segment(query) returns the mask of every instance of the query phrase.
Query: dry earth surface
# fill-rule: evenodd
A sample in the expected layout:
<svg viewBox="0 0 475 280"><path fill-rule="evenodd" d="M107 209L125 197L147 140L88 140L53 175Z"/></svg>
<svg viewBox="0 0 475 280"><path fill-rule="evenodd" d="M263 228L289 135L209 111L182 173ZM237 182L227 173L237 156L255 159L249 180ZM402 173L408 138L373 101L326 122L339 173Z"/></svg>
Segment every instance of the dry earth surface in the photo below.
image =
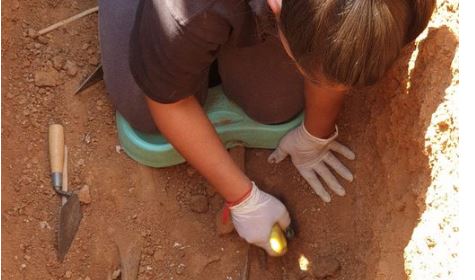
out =
<svg viewBox="0 0 475 280"><path fill-rule="evenodd" d="M97 15L93 14L37 39L30 38L29 33L96 5L96 1L20 0L4 0L2 5L2 279L112 279L118 275L120 249L135 246L140 249L139 279L240 279L246 254L246 244L235 233L222 237L216 235L214 219L224 200L187 164L161 169L153 169L139 165L116 148L118 143L114 112L102 83L77 96L71 94L80 82L100 61L97 31ZM458 132L454 98L458 85L458 1L439 1L429 29L412 45L408 47L383 80L373 87L350 93L338 123L341 133L340 141L351 147L358 157L354 162L345 162L356 175L352 183L343 182L348 194L344 197L333 197L332 203L324 204L298 174L288 159L275 167L266 163L270 150L247 149L246 157L247 173L266 191L283 197L298 227L298 237L290 243L290 252L282 258L271 258L264 266L258 253L252 250L250 279L452 279L457 260L458 244L457 202L458 198L457 152ZM70 152L70 185L76 190L88 184L92 202L82 205L83 217L78 233L64 262L59 264L56 257L56 239L60 201L50 185L47 138L48 124L63 123ZM298 260L303 254L311 262L308 272L300 270ZM205 205L193 205L198 195Z"/></svg>

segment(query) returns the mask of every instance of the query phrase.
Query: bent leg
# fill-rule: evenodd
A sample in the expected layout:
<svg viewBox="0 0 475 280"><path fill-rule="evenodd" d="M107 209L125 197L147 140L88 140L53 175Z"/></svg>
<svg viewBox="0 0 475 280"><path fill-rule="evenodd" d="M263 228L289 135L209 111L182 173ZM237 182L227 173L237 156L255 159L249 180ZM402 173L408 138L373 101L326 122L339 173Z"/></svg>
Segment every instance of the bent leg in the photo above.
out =
<svg viewBox="0 0 475 280"><path fill-rule="evenodd" d="M263 124L275 124L289 121L301 112L304 107L304 96L303 79L294 65L292 60L288 57L279 40L273 37L268 37L265 42L250 47L238 48L231 46L223 47L218 57L219 70L225 93L230 99L236 103L253 119Z"/></svg>

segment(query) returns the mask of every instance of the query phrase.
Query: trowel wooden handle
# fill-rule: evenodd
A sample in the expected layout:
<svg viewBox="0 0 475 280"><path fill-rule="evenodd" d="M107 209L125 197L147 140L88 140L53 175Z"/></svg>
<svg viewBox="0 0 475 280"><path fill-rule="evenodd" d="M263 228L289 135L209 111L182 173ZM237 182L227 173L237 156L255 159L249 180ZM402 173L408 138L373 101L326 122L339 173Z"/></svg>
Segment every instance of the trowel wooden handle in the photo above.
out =
<svg viewBox="0 0 475 280"><path fill-rule="evenodd" d="M64 130L62 125L58 124L54 124L49 126L49 151L51 171L53 173L62 173L63 169L64 159Z"/></svg>

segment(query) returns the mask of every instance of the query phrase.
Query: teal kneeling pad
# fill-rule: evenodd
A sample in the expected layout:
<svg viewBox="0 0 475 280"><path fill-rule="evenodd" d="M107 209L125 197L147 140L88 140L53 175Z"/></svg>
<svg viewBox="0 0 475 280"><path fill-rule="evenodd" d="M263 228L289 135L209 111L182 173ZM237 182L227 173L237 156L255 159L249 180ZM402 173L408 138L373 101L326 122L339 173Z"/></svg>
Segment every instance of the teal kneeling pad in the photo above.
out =
<svg viewBox="0 0 475 280"><path fill-rule="evenodd" d="M303 113L289 122L275 125L267 125L256 122L250 118L235 104L227 99L220 86L210 89L204 109L215 128L222 142L227 148L231 148L237 145L243 145L246 147L272 149L276 148L281 138L290 130L298 126L302 121L303 117ZM116 116L116 121L118 130L119 140L125 152L133 159L142 164L153 167L164 167L176 165L186 161L161 134L148 134L135 130L117 111Z"/></svg>

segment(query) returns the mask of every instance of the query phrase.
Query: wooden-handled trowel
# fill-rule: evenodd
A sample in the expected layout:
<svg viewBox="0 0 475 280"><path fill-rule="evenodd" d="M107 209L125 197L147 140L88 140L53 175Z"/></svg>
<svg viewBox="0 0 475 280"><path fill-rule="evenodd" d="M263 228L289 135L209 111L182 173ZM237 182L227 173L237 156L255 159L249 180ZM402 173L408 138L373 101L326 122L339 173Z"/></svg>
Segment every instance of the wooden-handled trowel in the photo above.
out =
<svg viewBox="0 0 475 280"><path fill-rule="evenodd" d="M67 201L60 207L60 216L58 238L58 259L62 262L69 249L71 244L78 229L82 216L80 209L80 202L77 194L63 189L67 184L63 184L63 169L65 162L64 130L62 125L54 124L49 127L49 150L53 187L56 193L60 194L62 197L66 197Z"/></svg>

